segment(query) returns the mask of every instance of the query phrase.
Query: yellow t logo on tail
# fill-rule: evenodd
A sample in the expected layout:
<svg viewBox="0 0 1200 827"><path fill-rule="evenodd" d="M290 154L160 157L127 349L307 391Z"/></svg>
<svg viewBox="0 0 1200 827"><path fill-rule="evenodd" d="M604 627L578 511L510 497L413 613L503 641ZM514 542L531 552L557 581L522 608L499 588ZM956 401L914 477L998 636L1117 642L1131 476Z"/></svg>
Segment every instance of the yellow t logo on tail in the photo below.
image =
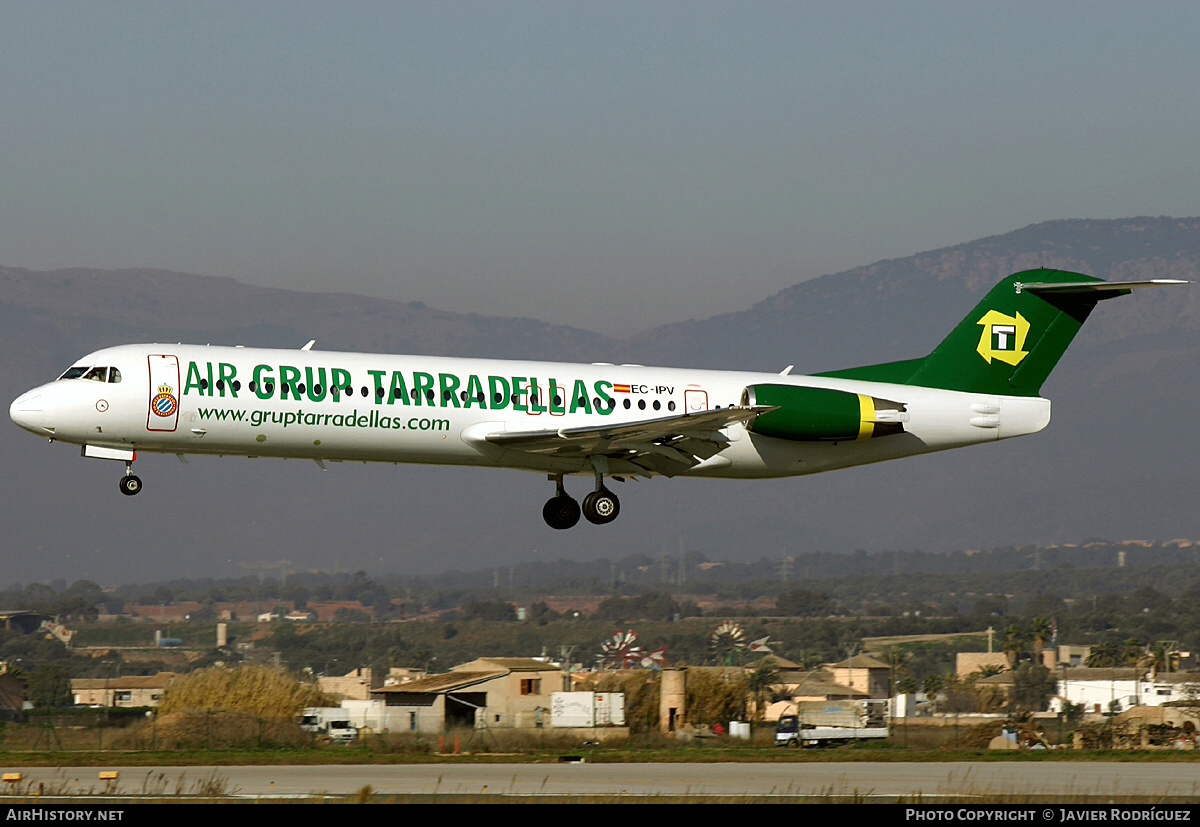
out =
<svg viewBox="0 0 1200 827"><path fill-rule="evenodd" d="M1023 349L1030 326L1029 322L1018 312L1015 317L1009 316L991 309L976 323L983 327L977 351L989 364L995 359L1014 366L1021 362L1029 353Z"/></svg>

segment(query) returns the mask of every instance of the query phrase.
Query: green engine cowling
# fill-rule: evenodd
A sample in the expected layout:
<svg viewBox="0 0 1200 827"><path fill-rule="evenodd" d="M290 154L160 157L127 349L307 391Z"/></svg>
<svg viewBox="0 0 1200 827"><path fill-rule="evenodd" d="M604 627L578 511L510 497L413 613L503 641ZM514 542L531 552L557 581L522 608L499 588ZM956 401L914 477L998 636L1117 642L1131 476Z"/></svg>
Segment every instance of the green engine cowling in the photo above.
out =
<svg viewBox="0 0 1200 827"><path fill-rule="evenodd" d="M747 424L747 429L753 433L779 438L803 441L837 441L869 439L902 432L907 415L904 404L840 390L777 384L760 384L745 388L742 395L742 406L766 406L776 408L759 415Z"/></svg>

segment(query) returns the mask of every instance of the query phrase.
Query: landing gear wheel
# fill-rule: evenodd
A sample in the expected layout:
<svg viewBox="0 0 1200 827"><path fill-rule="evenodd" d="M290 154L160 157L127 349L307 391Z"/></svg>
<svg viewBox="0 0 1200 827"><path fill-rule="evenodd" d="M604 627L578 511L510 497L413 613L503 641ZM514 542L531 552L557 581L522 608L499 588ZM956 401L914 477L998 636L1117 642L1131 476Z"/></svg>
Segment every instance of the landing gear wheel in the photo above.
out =
<svg viewBox="0 0 1200 827"><path fill-rule="evenodd" d="M611 522L618 516L620 509L619 501L615 494L604 488L590 493L583 499L582 510L587 520L595 524L601 525Z"/></svg>
<svg viewBox="0 0 1200 827"><path fill-rule="evenodd" d="M552 528L560 530L569 529L578 523L581 513L579 503L567 494L560 494L547 501L543 508L543 517L546 523Z"/></svg>
<svg viewBox="0 0 1200 827"><path fill-rule="evenodd" d="M120 481L120 488L123 494L130 496L135 495L142 489L142 482L139 477L131 474L122 477Z"/></svg>

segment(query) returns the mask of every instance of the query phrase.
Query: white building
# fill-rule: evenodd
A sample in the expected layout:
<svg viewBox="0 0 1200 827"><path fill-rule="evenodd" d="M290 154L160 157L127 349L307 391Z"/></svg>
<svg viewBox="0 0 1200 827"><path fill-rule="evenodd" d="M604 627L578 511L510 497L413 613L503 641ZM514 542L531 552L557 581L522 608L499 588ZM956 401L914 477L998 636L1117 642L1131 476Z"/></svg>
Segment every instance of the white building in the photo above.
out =
<svg viewBox="0 0 1200 827"><path fill-rule="evenodd" d="M1140 704L1147 706L1156 706L1171 702L1184 701L1200 701L1200 674L1192 672L1174 672L1170 673L1158 673L1143 680L1140 685Z"/></svg>
<svg viewBox="0 0 1200 827"><path fill-rule="evenodd" d="M1119 712L1138 705L1157 706L1173 701L1200 700L1200 674L1179 672L1152 674L1143 668L1077 668L1064 670L1059 676L1057 696L1051 701L1050 710L1060 712L1064 701L1082 705L1087 713Z"/></svg>

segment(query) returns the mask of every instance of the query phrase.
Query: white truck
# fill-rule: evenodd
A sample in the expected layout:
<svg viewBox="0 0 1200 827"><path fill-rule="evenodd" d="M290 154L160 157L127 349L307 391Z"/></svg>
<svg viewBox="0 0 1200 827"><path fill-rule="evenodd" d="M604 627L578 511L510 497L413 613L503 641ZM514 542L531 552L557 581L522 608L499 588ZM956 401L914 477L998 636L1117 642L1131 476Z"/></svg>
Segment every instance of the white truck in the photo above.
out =
<svg viewBox="0 0 1200 827"><path fill-rule="evenodd" d="M304 709L300 717L299 722L301 729L314 735L326 737L332 741L342 743L348 743L357 739L359 733L358 729L347 716L347 710L340 707L311 707Z"/></svg>
<svg viewBox="0 0 1200 827"><path fill-rule="evenodd" d="M821 746L867 740L888 738L889 700L854 700L850 701L796 701L796 713L781 715L776 728L775 746L805 747Z"/></svg>

